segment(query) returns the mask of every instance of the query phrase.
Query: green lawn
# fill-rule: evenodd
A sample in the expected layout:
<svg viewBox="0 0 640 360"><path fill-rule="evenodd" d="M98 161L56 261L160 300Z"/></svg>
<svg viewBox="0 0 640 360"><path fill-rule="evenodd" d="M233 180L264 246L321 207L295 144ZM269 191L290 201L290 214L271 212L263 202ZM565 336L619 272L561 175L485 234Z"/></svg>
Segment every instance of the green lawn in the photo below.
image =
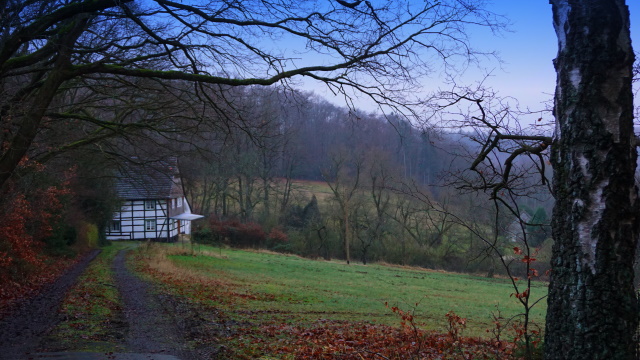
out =
<svg viewBox="0 0 640 360"><path fill-rule="evenodd" d="M417 321L423 329L444 331L446 327L445 314L451 310L468 320L467 335L480 336L486 334L486 329L493 328L492 315L498 305L503 317L508 318L521 312L521 306L512 294L513 289L509 281L502 279L490 279L476 276L376 265L347 264L339 262L314 261L294 256L226 249L221 251L222 257L199 255L171 255L170 259L179 267L193 270L210 278L219 280L228 285L236 295L247 295L241 300L219 305L237 319L263 317L276 318L280 321L311 322L321 319L365 321L394 325L399 323L398 317L385 307L385 303L407 310L415 307ZM544 300L533 310L532 319L538 324L543 324L546 305ZM546 294L546 284L537 282L532 292L532 300ZM199 249L218 251L203 246Z"/></svg>

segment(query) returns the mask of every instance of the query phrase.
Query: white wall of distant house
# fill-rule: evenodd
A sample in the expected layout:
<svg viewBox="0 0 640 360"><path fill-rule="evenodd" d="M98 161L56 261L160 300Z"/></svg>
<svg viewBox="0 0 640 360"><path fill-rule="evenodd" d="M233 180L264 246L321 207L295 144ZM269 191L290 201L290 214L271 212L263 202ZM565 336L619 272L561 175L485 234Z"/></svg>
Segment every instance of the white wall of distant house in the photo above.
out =
<svg viewBox="0 0 640 360"><path fill-rule="evenodd" d="M173 219L168 218L167 200L131 200L125 201L120 211L115 214L111 223L106 232L106 238L109 240L129 240L152 239L167 240L167 230L170 238L178 235L178 221ZM191 229L190 221L180 221L180 233L189 234ZM170 206L174 206L175 203L184 203L186 212L191 212L185 199L181 198L176 201L169 199Z"/></svg>

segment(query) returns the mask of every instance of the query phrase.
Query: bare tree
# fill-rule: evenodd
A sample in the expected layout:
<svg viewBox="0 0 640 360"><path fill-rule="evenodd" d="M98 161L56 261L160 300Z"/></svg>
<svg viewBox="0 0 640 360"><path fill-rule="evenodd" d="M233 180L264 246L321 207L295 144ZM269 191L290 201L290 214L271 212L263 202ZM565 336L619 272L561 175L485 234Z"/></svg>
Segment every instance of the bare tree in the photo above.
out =
<svg viewBox="0 0 640 360"><path fill-rule="evenodd" d="M400 243L400 261L401 265L407 265L407 242L408 238L407 234L409 229L411 228L410 224L412 212L410 211L411 207L408 199L402 197L398 197L394 203L394 211L390 214L393 220L398 224L400 228L397 237Z"/></svg>
<svg viewBox="0 0 640 360"><path fill-rule="evenodd" d="M368 223L373 225L369 234L371 241L375 243L382 243L383 239L389 232L389 211L391 210L392 188L395 172L389 160L380 152L370 152L370 161L373 161L369 168L370 190L371 200L374 204L375 214L374 219ZM366 258L363 254L363 264Z"/></svg>
<svg viewBox="0 0 640 360"><path fill-rule="evenodd" d="M389 214L392 204L392 186L394 181L394 177L397 173L393 167L388 155L378 148L372 148L367 151L367 158L366 169L363 170L367 175L363 182L366 182L363 188L368 188L368 196L362 191L362 200L355 209L354 224L355 230L355 234L359 241L361 257L362 263L366 265L368 261L371 248L375 246L379 247L383 246L383 241L390 233L390 221Z"/></svg>
<svg viewBox="0 0 640 360"><path fill-rule="evenodd" d="M122 108L135 108L149 86L179 89L174 82L186 81L189 87L180 89L182 94L198 101L190 115L203 114L203 107L221 110L233 107L233 102L221 96L214 98L210 93L219 93L229 87L286 83L296 77L304 77L324 83L333 91L348 97L353 91L363 93L379 103L407 110L405 96L434 62L444 66L452 66L456 57L464 61L474 61L478 53L469 47L465 31L469 24L487 26L493 29L500 25L497 19L481 8L482 2L453 0L435 3L404 1L363 2L349 7L334 1L313 2L248 0L243 2L222 0L188 3L160 0L137 2L130 0L7 0L2 3L0 22L0 127L0 187L11 177L26 156L33 160L30 151L46 123L51 127L61 121L76 121L86 125L73 142L57 144L51 151L52 155L69 148L87 147L109 137L120 136L141 126L155 128L136 112L125 116L117 111L84 111L77 97L67 96L80 86L88 95L102 95L102 105L108 105L108 95L118 90L117 100ZM304 54L312 61L303 65L298 59Z"/></svg>
<svg viewBox="0 0 640 360"><path fill-rule="evenodd" d="M346 149L335 150L332 156L330 168L323 170L323 177L333 193L333 198L339 206L340 212L341 234L344 244L345 257L348 265L351 259L350 250L353 231L351 227L353 221L351 217L355 207L354 203L361 186L361 177L364 172L364 163L365 159L363 154L351 153Z"/></svg>
<svg viewBox="0 0 640 360"><path fill-rule="evenodd" d="M514 99L500 97L494 92L479 86L474 88L466 87L440 93L433 99L436 116L443 119L442 125L462 130L459 135L461 146L450 150L466 163L466 169L453 169L446 178L446 184L464 193L478 194L476 201L487 203L487 209L459 210L441 206L434 208L440 213L437 218L447 220L466 230L473 239L478 239L483 245L482 250L473 257L477 259L489 258L490 262L500 264L511 280L515 297L522 307L523 312L511 320L521 319L522 336L526 358L532 359L534 344L539 333L538 325L530 322L530 311L542 300L531 298L531 281L540 274L536 261L537 249L530 240L529 228L541 225L533 223L520 204L525 200L543 204L551 191L547 168L549 161L549 150L552 140L545 111L534 112L519 109ZM531 118L536 113L539 117L533 124L523 127L520 122L523 117Z"/></svg>
<svg viewBox="0 0 640 360"><path fill-rule="evenodd" d="M405 183L405 188L400 190L396 189L392 219L397 223L400 228L401 262L406 263L408 245L407 240L409 239L413 240L413 247L418 249L425 254L429 256L429 260L433 260L432 253L433 248L431 248L429 239L432 225L430 221L430 212L434 211L436 204L432 201L431 197L422 192L418 192L408 188ZM433 268L434 263L422 263L421 266Z"/></svg>

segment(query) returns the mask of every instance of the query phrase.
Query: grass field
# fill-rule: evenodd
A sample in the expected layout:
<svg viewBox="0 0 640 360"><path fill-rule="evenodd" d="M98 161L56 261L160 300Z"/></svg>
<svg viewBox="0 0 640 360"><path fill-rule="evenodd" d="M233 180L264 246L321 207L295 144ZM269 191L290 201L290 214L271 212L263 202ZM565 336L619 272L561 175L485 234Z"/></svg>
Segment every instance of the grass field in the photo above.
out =
<svg viewBox="0 0 640 360"><path fill-rule="evenodd" d="M474 276L391 266L350 264L309 260L295 256L227 249L219 250L202 246L196 248L195 255L168 255L174 269L160 269L165 272L187 271L191 274L214 281L221 294L233 295L235 299L219 297L224 300L217 304L238 321L259 319L262 315L272 320L276 317L285 322L311 322L324 319L372 322L391 325L399 325L399 319L384 303L407 310L415 309L416 321L422 329L445 331L447 323L445 314L451 310L468 321L466 336L486 336L486 330L493 327L492 312L499 308L503 317L508 318L522 312L521 306L511 294L515 291L506 279L490 279ZM538 324L543 324L546 302L542 301L533 311L531 319ZM532 290L533 300L546 294L546 284L538 282ZM168 254L181 252L175 247Z"/></svg>
<svg viewBox="0 0 640 360"><path fill-rule="evenodd" d="M318 198L319 201L326 201L333 196L331 189L326 182L322 181L302 180L293 180L293 188L296 193L304 196L309 199L314 195Z"/></svg>

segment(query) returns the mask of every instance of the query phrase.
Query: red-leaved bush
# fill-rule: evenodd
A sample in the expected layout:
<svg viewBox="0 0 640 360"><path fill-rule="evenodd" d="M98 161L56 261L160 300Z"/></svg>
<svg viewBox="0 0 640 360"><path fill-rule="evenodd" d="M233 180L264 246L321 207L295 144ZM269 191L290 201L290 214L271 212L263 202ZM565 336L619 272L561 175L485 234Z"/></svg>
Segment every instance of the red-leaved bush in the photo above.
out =
<svg viewBox="0 0 640 360"><path fill-rule="evenodd" d="M218 242L226 242L231 246L244 248L247 247L264 247L267 237L261 225L253 222L246 223L242 223L235 219L222 221L215 217L209 219L209 224L214 237L218 238Z"/></svg>
<svg viewBox="0 0 640 360"><path fill-rule="evenodd" d="M20 261L30 264L35 265L39 264L39 250L42 244L35 241L31 235L27 230L27 220L33 217L31 207L22 194L17 194L9 204L3 204L0 214L0 279L8 275L8 268Z"/></svg>
<svg viewBox="0 0 640 360"><path fill-rule="evenodd" d="M267 238L271 246L273 247L286 244L289 242L287 235L280 228L276 227L273 227L267 236Z"/></svg>
<svg viewBox="0 0 640 360"><path fill-rule="evenodd" d="M60 197L68 193L66 188L51 187L34 191L28 198L21 193L8 194L2 201L0 208L0 283L10 278L23 276L29 268L41 265L42 261L41 251L44 245L43 240L51 235L53 223L59 219L61 206Z"/></svg>
<svg viewBox="0 0 640 360"><path fill-rule="evenodd" d="M6 187L0 199L0 315L5 308L16 299L55 279L73 261L66 259L56 259L49 257L44 254L45 239L52 234L54 224L58 222L62 214L62 205L61 198L69 193L66 183L59 186L51 186L43 188L30 188L28 192L11 185Z"/></svg>

